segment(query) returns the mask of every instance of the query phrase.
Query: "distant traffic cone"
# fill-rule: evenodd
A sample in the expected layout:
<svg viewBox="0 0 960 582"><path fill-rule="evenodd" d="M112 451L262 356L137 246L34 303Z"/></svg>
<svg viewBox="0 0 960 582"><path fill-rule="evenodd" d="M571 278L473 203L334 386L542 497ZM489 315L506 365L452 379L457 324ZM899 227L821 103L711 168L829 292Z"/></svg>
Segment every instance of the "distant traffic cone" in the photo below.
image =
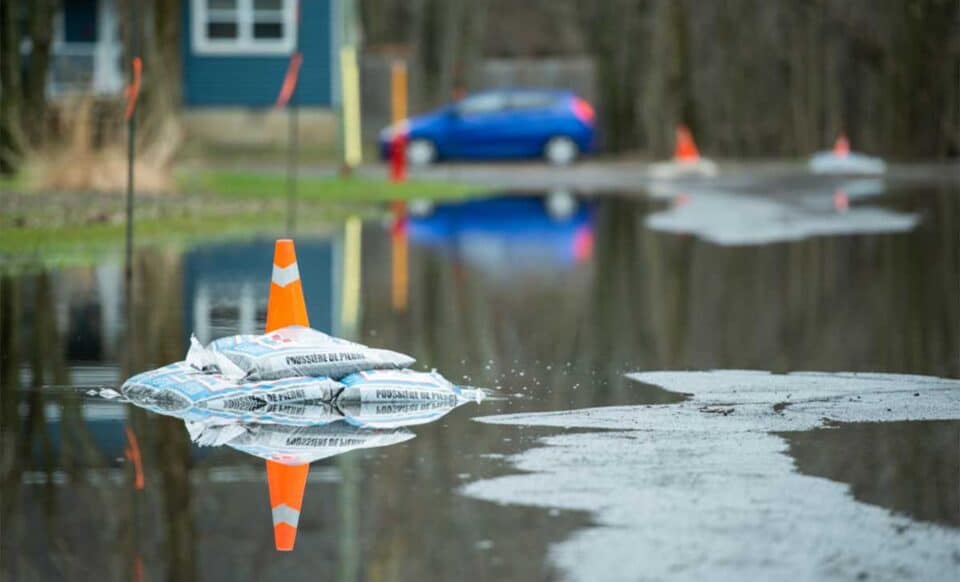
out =
<svg viewBox="0 0 960 582"><path fill-rule="evenodd" d="M700 160L700 155L691 133L689 129L684 125L678 125L676 129L676 138L674 160L680 162L695 162Z"/></svg>
<svg viewBox="0 0 960 582"><path fill-rule="evenodd" d="M847 157L850 152L850 144L846 135L840 132L835 142L833 149L834 156L842 158Z"/></svg>
<svg viewBox="0 0 960 582"><path fill-rule="evenodd" d="M309 326L309 322L299 272L294 243L289 239L278 239L275 244L272 279L267 310L266 331L271 332L289 325ZM295 543L298 522L309 468L309 464L289 465L267 460L266 467L276 549L280 551L291 551Z"/></svg>

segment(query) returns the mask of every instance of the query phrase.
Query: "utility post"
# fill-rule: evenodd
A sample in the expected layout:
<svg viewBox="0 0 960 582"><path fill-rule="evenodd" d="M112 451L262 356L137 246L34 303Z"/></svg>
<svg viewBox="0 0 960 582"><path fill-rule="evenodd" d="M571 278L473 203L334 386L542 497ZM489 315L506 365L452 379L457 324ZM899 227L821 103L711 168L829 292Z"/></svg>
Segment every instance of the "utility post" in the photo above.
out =
<svg viewBox="0 0 960 582"><path fill-rule="evenodd" d="M360 87L358 57L357 53L358 43L356 0L340 0L339 26L340 44L339 62L340 66L341 103L340 126L342 160L341 173L349 176L362 162Z"/></svg>

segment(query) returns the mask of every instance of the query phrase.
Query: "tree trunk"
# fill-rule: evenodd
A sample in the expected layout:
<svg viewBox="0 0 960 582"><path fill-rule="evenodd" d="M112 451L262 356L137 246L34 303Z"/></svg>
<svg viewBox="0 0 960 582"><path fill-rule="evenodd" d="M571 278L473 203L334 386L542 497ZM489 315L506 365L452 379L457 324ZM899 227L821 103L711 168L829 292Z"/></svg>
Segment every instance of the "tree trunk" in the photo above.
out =
<svg viewBox="0 0 960 582"><path fill-rule="evenodd" d="M31 5L29 13L29 32L32 46L24 87L24 125L29 139L33 145L40 145L45 134L46 116L46 86L53 30L54 0L35 0Z"/></svg>
<svg viewBox="0 0 960 582"><path fill-rule="evenodd" d="M639 133L637 98L641 83L642 55L646 52L641 27L646 4L637 0L621 0L606 2L595 2L591 0L580 0L579 7L581 29L595 66L599 100L598 114L606 148L610 151L621 152L637 145Z"/></svg>
<svg viewBox="0 0 960 582"><path fill-rule="evenodd" d="M170 162L181 139L181 129L179 121L179 108L182 91L181 58L181 0L157 0L153 2L137 2L136 22L131 23L130 2L136 0L121 0L117 5L121 38L124 44L124 59L123 68L129 81L132 57L139 56L142 61L142 77L140 93L137 103L137 133L138 157L150 158L150 163L163 165Z"/></svg>
<svg viewBox="0 0 960 582"><path fill-rule="evenodd" d="M23 140L20 111L22 92L21 88L20 39L17 19L19 12L19 0L3 0L0 4L0 98L0 152L0 175L13 175L21 165L23 154Z"/></svg>
<svg viewBox="0 0 960 582"><path fill-rule="evenodd" d="M143 139L149 142L157 140L169 129L168 125L176 118L181 93L180 28L180 0L158 0L143 6L142 24L144 32L140 45L144 66L143 73L144 77L142 93L142 116L140 120L143 127Z"/></svg>

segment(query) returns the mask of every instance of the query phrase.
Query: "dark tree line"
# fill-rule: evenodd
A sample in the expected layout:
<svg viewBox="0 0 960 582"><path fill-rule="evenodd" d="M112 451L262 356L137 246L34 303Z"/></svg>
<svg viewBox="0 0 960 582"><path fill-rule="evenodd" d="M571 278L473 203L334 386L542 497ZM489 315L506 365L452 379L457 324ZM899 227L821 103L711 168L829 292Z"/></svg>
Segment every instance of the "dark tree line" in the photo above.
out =
<svg viewBox="0 0 960 582"><path fill-rule="evenodd" d="M370 50L399 45L409 47L418 94L414 94L414 106L426 107L448 99L456 83L476 89L476 63L485 57L590 55L593 62L599 116L607 149L614 151L638 150L660 155L670 151L674 126L681 121L693 127L702 148L718 156L779 156L804 154L827 145L839 131L846 131L858 148L899 158L945 157L960 154L960 3L952 0L728 0L719 3L682 0L541 0L519 3L502 0L450 1L360 0L365 45Z"/></svg>
<svg viewBox="0 0 960 582"><path fill-rule="evenodd" d="M596 104L606 150L637 151L660 156L669 152L676 123L691 125L703 150L715 156L798 156L827 145L839 131L846 131L857 148L898 158L938 158L960 155L960 2L949 0L734 0L707 2L688 0L442 0L359 0L364 49L407 55L411 63L412 109L421 110L448 100L457 88L479 89L478 66L485 58L589 56L593 63ZM0 172L11 173L31 149L59 139L45 94L56 0L1 0L0 9ZM144 65L140 140L174 142L176 113L179 106L181 0L138 1L137 36ZM130 39L129 0L118 1L122 38ZM25 34L32 50L21 56L20 46Z"/></svg>
<svg viewBox="0 0 960 582"><path fill-rule="evenodd" d="M22 160L25 148L31 143L38 143L42 138L43 117L46 107L45 88L53 31L55 0L34 0L26 11L17 0L1 0L0 5L0 97L0 173L10 173ZM28 68L22 67L20 49L21 33L24 23L31 46Z"/></svg>

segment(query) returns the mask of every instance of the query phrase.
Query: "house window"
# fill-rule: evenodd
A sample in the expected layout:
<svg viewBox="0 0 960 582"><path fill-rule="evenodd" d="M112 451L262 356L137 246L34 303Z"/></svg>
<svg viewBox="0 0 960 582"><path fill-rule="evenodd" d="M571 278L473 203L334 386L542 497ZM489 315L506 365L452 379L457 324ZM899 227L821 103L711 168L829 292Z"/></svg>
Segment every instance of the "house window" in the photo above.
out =
<svg viewBox="0 0 960 582"><path fill-rule="evenodd" d="M288 54L293 51L296 31L296 0L192 0L192 30L194 53L215 55Z"/></svg>

